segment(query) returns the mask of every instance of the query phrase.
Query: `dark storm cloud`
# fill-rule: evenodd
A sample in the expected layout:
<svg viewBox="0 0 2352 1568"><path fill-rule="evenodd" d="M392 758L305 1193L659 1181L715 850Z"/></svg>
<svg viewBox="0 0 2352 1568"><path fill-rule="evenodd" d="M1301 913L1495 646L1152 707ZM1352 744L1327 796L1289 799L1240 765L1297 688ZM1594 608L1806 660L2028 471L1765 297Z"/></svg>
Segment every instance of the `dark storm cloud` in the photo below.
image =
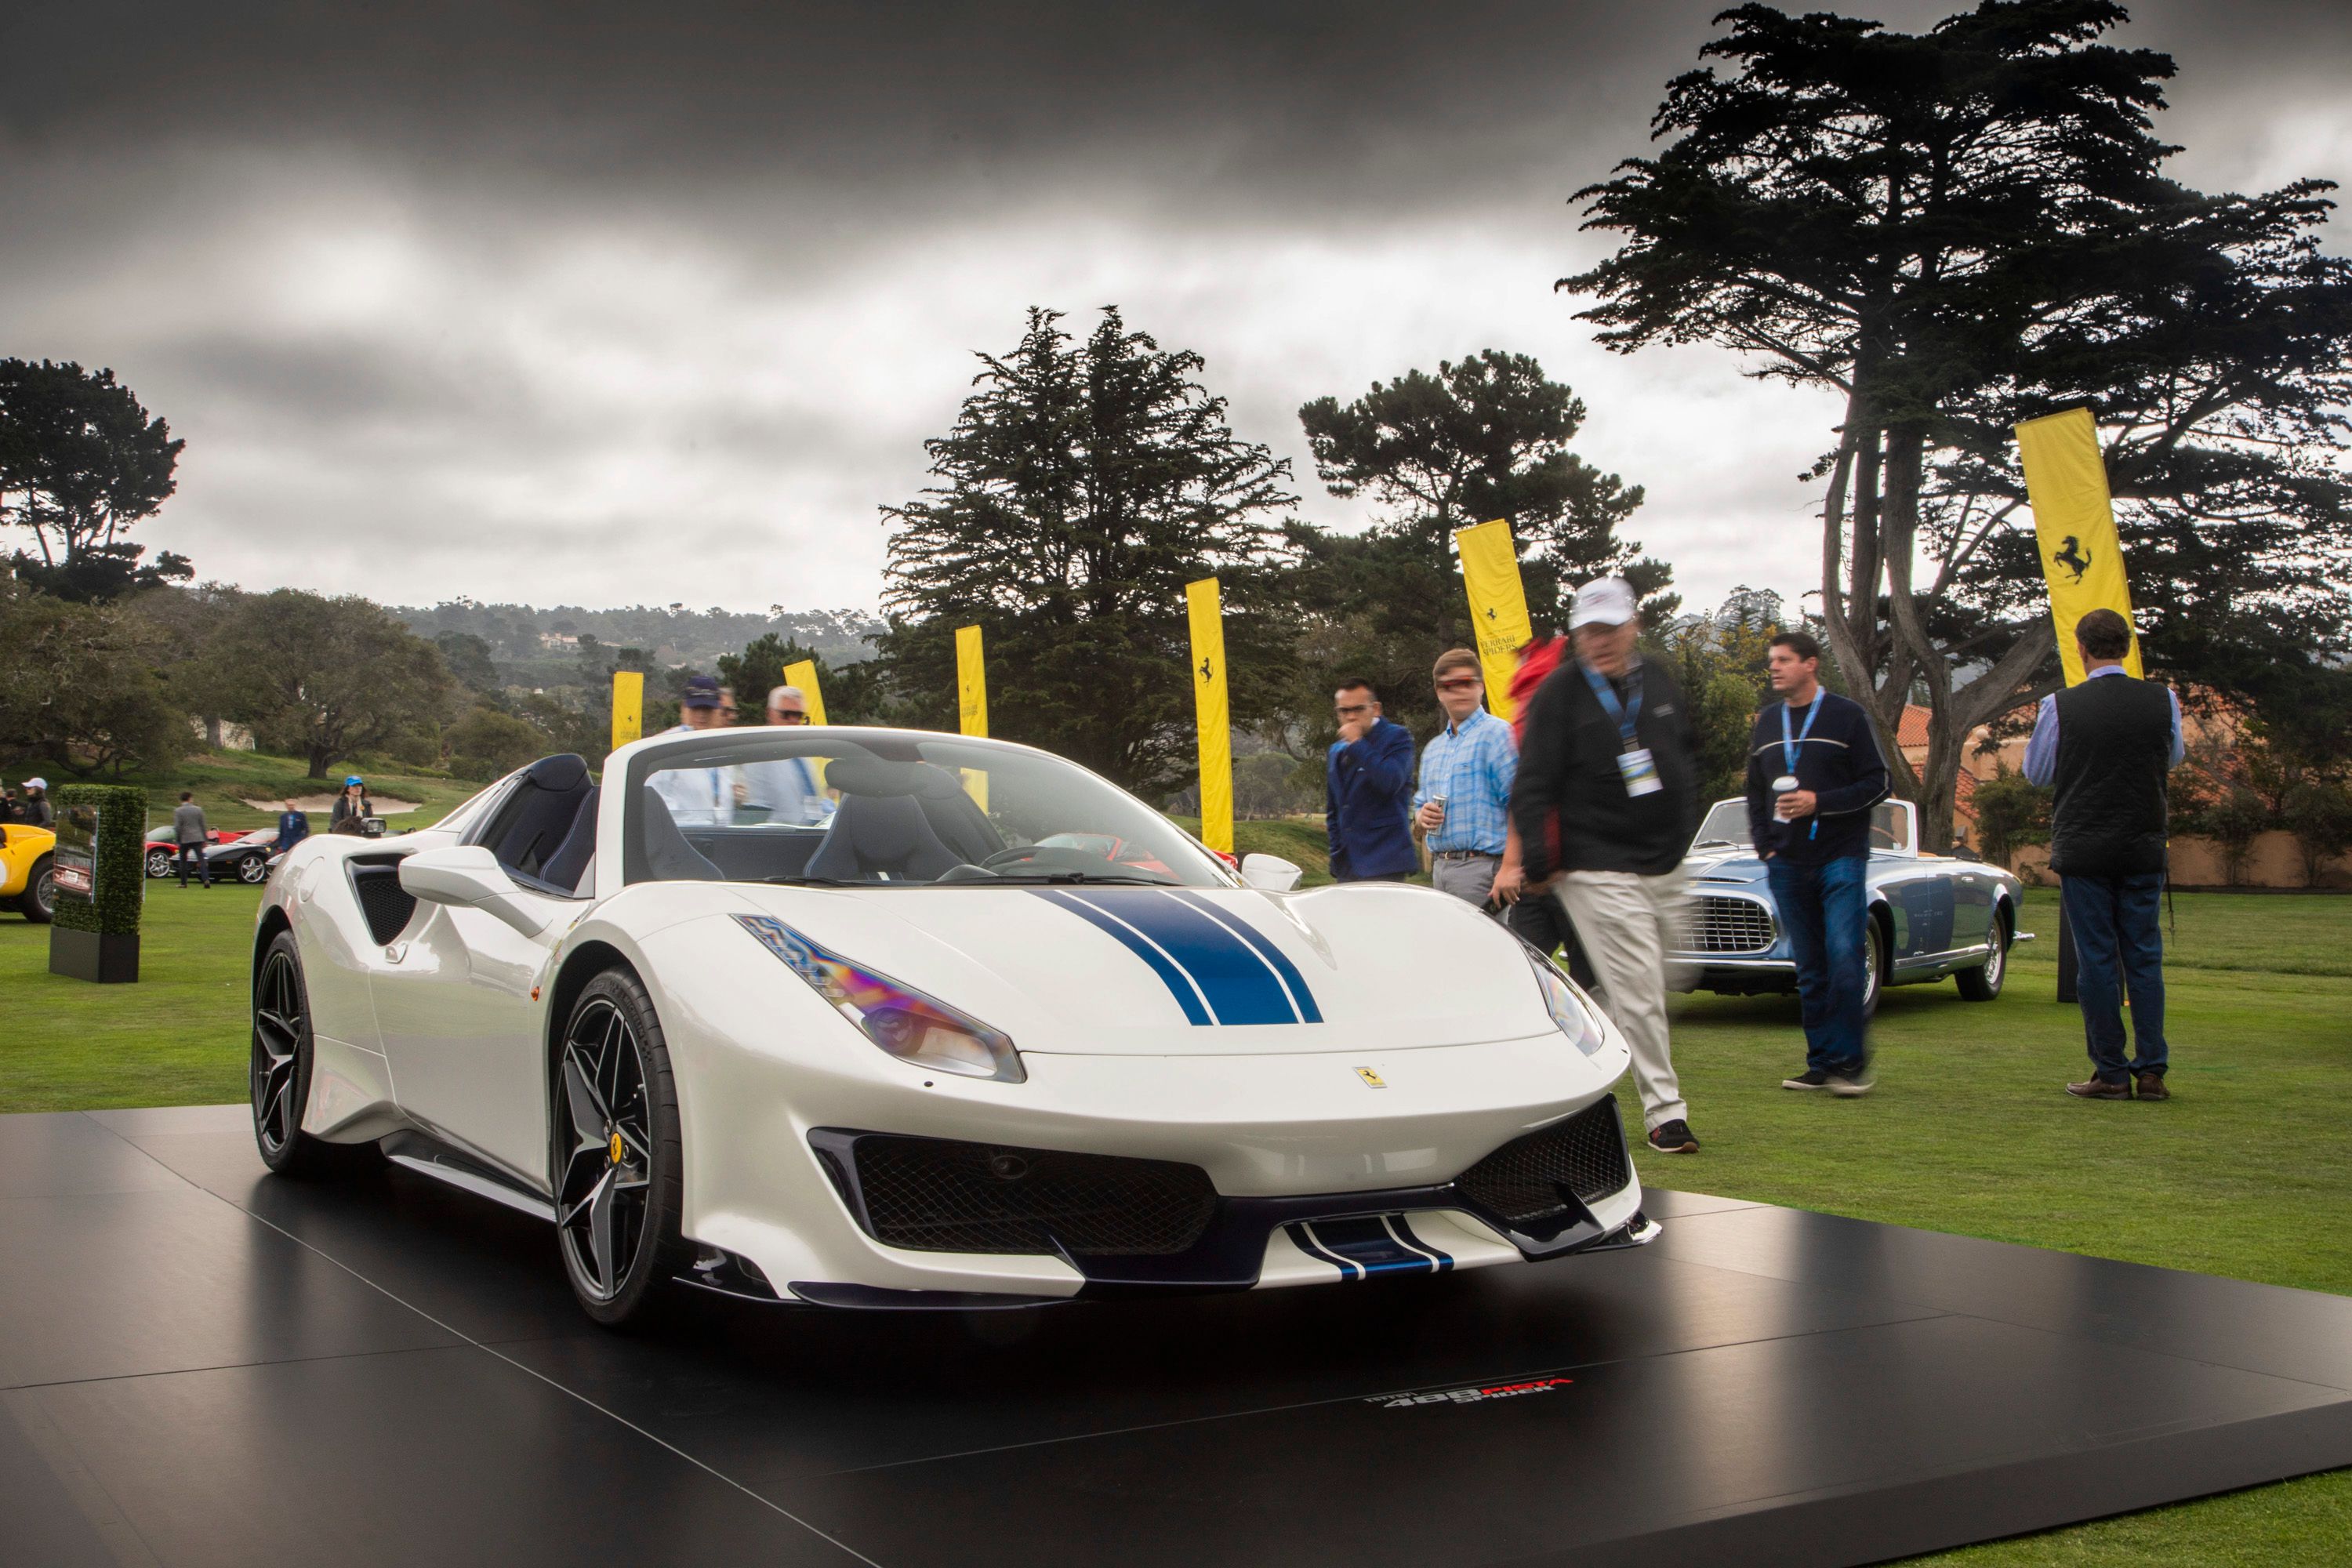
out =
<svg viewBox="0 0 2352 1568"><path fill-rule="evenodd" d="M1746 576L1795 590L1811 577L1799 470L1824 443L1828 415L1797 395L1741 382L1730 357L1697 350L1602 355L1549 283L1598 253L1565 198L1646 142L1659 93L1712 33L1713 3L793 5L84 4L0 7L0 351L111 363L190 440L180 493L147 532L223 575L383 594L705 601L722 590L680 540L723 541L772 570L723 585L731 602L870 603L882 551L875 510L922 484L920 440L950 419L978 349L1009 347L1024 306L1119 303L1166 343L1202 349L1243 433L1294 457L1309 516L1350 520L1316 487L1295 426L1299 403L1492 344L1535 353L1593 407L1580 447L1651 493L1633 530L1705 600ZM2143 5L2118 41L2179 58L2164 134L2189 146L2179 174L2210 187L2352 174L2351 5ZM1892 26L1921 27L1951 7L1906 3L1875 9Z"/></svg>

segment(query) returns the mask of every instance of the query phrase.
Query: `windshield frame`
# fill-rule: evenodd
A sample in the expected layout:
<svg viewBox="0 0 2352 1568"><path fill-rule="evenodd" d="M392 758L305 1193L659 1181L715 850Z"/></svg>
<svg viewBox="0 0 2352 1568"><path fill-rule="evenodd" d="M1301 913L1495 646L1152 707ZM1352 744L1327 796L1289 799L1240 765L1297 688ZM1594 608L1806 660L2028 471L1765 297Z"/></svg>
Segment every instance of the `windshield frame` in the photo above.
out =
<svg viewBox="0 0 2352 1568"><path fill-rule="evenodd" d="M711 759L708 765L740 765L725 761L729 753L740 752L743 763L769 760L779 740L805 746L820 742L835 728L844 745L886 753L945 742L1071 770L1158 822L1199 868L1204 881L1194 882L1180 872L1175 886L1244 887L1234 868L1150 804L1080 763L1040 748L950 731L861 726L753 726L649 736L607 761L620 763L625 786L619 805L619 888L656 881L647 859L642 824L644 791L655 774L675 766L682 754ZM1013 888L1036 885L1035 881L990 878L951 882L934 881L774 884L725 880L712 886L802 885L889 888Z"/></svg>

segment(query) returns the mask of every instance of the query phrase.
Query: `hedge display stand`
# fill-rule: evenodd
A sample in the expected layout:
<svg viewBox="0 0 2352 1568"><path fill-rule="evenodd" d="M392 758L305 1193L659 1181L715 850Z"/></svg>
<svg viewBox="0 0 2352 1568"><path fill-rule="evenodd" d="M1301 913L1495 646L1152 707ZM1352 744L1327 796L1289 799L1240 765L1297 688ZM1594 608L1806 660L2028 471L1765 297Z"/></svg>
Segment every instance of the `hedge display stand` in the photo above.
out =
<svg viewBox="0 0 2352 1568"><path fill-rule="evenodd" d="M74 784L57 790L55 913L51 931L49 969L55 974L101 984L132 983L138 979L141 922L146 878L144 872L145 793L136 787Z"/></svg>

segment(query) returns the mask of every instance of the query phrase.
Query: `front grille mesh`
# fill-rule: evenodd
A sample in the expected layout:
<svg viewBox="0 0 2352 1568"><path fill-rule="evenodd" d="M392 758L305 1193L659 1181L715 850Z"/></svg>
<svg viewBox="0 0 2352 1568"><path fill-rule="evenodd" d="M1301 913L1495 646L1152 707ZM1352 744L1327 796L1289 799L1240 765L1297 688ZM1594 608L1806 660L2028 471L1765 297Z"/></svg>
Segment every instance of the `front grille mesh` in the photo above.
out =
<svg viewBox="0 0 2352 1568"><path fill-rule="evenodd" d="M1770 948L1777 936L1774 917L1767 907L1748 899L1704 895L1693 900L1688 915L1685 951L1713 953L1759 953Z"/></svg>
<svg viewBox="0 0 2352 1568"><path fill-rule="evenodd" d="M1204 1171L1175 1163L887 1135L857 1137L854 1155L869 1231L885 1245L920 1250L998 1254L1052 1254L1058 1246L1074 1256L1160 1256L1182 1253L1198 1240L1214 1215L1217 1195Z"/></svg>
<svg viewBox="0 0 2352 1568"><path fill-rule="evenodd" d="M1458 1177L1455 1185L1465 1197L1513 1223L1528 1223L1559 1215L1567 1210L1556 1188L1563 1183L1587 1205L1622 1189L1631 1178L1622 1128L1613 1100L1604 1099L1561 1122L1505 1144Z"/></svg>

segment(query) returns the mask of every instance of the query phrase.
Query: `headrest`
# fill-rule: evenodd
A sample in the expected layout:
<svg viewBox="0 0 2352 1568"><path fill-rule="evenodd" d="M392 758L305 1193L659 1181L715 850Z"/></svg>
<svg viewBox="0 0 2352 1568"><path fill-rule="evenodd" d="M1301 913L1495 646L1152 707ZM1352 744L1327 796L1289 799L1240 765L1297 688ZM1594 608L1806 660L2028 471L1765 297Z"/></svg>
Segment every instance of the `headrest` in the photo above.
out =
<svg viewBox="0 0 2352 1568"><path fill-rule="evenodd" d="M588 767L583 757L574 753L562 753L543 758L531 764L526 773L526 779L537 787L559 793L568 793L587 784Z"/></svg>
<svg viewBox="0 0 2352 1568"><path fill-rule="evenodd" d="M845 795L945 798L961 793L961 785L955 773L929 763L889 760L868 755L840 758L827 763L824 784Z"/></svg>

